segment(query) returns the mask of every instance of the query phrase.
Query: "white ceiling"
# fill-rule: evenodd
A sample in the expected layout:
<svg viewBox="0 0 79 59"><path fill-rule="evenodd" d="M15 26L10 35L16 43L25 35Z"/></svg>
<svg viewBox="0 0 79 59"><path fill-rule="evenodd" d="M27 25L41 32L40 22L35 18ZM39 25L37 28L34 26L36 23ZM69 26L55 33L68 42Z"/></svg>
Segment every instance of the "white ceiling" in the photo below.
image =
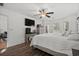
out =
<svg viewBox="0 0 79 59"><path fill-rule="evenodd" d="M78 12L79 6L79 4L75 3L69 3L71 4L65 3L5 3L4 8L7 8L8 9L22 14L33 18L37 18L39 16L33 16L36 15L38 10L41 9L45 9L49 11L53 11L55 13L52 15L51 16L55 18L55 19L67 16L74 13Z"/></svg>

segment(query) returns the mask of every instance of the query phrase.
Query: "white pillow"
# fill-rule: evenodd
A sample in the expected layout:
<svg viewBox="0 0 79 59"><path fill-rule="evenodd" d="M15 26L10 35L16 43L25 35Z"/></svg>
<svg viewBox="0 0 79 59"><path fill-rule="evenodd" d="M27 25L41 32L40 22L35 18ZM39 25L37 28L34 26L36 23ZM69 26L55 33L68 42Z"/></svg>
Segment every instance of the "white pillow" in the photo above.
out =
<svg viewBox="0 0 79 59"><path fill-rule="evenodd" d="M79 41L79 34L78 34L74 33L76 34L71 34L69 37L70 40L74 40Z"/></svg>

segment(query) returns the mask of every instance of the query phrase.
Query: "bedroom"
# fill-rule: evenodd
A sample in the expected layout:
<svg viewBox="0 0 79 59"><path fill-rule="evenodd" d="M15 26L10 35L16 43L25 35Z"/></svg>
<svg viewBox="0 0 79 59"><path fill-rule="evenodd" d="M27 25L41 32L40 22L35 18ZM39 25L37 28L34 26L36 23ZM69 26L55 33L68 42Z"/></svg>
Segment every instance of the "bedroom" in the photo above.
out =
<svg viewBox="0 0 79 59"><path fill-rule="evenodd" d="M25 55L29 55L32 54L32 49L30 52L30 49L28 47L32 46L33 48L37 48L41 50L41 51L46 50L43 52L47 52L43 54L49 55L47 54L54 55L79 55L79 53L78 48L79 50L78 44L79 36L78 31L79 33L78 25L79 13L79 4L77 3L0 3L0 38L1 42L0 46L1 50L1 54L0 55L21 55L23 54L25 57ZM51 51L49 50L52 50L52 53L50 53ZM1 34L5 34L6 35L1 35ZM7 33L7 34L4 33L8 32ZM27 51L28 53L28 54L26 53ZM11 50L16 50L14 51ZM23 50L28 50L26 51ZM34 54L36 55L35 52ZM19 54L20 52L21 54ZM3 37L4 36L6 37ZM18 46L19 45L21 46ZM42 48L43 47L45 48ZM21 49L22 48L24 49ZM13 54L12 53L13 51ZM55 53L56 52L58 53Z"/></svg>

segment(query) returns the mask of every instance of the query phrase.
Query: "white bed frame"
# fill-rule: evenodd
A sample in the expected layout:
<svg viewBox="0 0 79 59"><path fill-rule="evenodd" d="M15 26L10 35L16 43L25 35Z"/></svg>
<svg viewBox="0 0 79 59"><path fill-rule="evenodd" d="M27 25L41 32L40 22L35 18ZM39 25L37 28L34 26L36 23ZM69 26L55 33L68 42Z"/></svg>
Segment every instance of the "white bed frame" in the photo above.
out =
<svg viewBox="0 0 79 59"><path fill-rule="evenodd" d="M32 48L35 49L36 48L48 53L55 56L67 56L69 55L57 52L50 50L47 48L37 45L33 45Z"/></svg>

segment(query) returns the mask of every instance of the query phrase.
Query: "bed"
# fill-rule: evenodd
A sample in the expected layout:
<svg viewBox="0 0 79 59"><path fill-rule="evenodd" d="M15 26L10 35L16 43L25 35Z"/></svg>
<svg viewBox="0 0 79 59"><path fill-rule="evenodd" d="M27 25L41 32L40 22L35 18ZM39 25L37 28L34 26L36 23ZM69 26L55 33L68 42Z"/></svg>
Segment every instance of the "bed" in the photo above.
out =
<svg viewBox="0 0 79 59"><path fill-rule="evenodd" d="M60 22L53 23L51 27L49 27L48 31L49 29L48 33L46 33L34 36L33 38L30 46L34 46L32 47L37 48L44 51L53 55L58 56L62 55L63 57L63 55L66 56L68 55L71 56L73 55L72 50L74 48L75 48L79 49L79 34L74 32L73 34L73 30L71 26L71 21L70 23L67 21L63 21L65 22L60 23L62 22L58 23ZM73 26L74 28L75 30L75 26Z"/></svg>
<svg viewBox="0 0 79 59"><path fill-rule="evenodd" d="M78 41L74 41L70 39L72 38L70 36L72 35L68 36L63 36L59 33L60 34L56 33L47 33L43 34L37 35L35 37L34 36L30 46L34 46L32 47L37 48L46 52L53 55L58 56L68 56L66 55L72 56L73 55L72 52L72 48L75 47L79 48L78 45L79 47L79 42ZM79 36L79 35L78 34L78 36Z"/></svg>

